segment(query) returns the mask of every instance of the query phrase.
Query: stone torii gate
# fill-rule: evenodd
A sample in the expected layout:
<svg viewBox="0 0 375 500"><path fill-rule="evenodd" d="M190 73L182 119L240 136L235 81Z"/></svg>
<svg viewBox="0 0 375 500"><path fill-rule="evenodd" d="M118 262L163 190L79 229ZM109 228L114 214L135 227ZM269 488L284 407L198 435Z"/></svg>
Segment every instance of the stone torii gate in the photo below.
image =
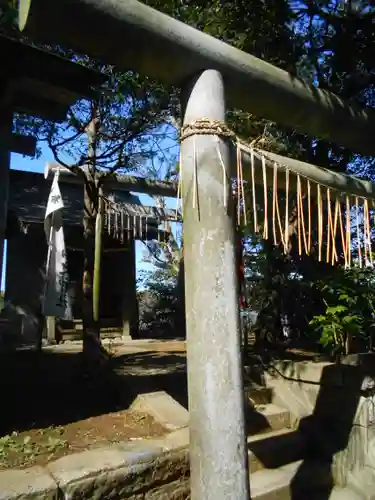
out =
<svg viewBox="0 0 375 500"><path fill-rule="evenodd" d="M40 40L63 44L106 61L123 70L134 70L168 84L181 86L183 90L184 126L206 117L212 123L224 123L226 106L236 107L318 137L323 137L365 155L373 155L375 151L373 136L375 125L375 112L349 106L336 96L308 85L282 70L219 41L134 0L61 0L55 3L44 0L20 0L20 28ZM248 500L249 488L243 405L238 306L236 280L234 222L230 181L231 177L230 146L218 127L212 126L203 136L194 132L183 140L181 150L183 169L184 238L190 432L191 494L193 500ZM218 147L222 161L221 166L217 159ZM195 192L197 184L199 188L198 199Z"/></svg>

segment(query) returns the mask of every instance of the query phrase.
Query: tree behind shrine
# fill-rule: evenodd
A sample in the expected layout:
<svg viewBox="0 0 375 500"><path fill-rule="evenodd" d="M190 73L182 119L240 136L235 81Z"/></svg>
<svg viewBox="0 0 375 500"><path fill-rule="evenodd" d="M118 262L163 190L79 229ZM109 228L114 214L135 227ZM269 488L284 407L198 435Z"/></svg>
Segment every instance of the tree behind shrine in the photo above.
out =
<svg viewBox="0 0 375 500"><path fill-rule="evenodd" d="M145 78L141 78L133 72L118 72L111 66L103 64L85 55L75 53L65 47L42 46L41 48L99 72L106 76L106 84L101 88L95 89L92 100L81 100L69 109L66 121L59 124L20 114L15 117L14 125L17 131L35 135L39 141L47 143L53 154L57 163L71 170L82 180L84 201L83 229L84 245L84 267L82 280L83 296L82 312L83 322L83 351L87 360L97 362L107 356L100 342L100 322L94 316L93 299L94 250L95 246L95 224L101 197L101 188L106 178L120 172L135 173L150 160L166 161L168 154L162 144L171 131L167 125L171 100L163 87ZM35 45L34 41L28 40L14 28L16 5L13 1L2 1L0 30L9 36L21 38L23 42Z"/></svg>

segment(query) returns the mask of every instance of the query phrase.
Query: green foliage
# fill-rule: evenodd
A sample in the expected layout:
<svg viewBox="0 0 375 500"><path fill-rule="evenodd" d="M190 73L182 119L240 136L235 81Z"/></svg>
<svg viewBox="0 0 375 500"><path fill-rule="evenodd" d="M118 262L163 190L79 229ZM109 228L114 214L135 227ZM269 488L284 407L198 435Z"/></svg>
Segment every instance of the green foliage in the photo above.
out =
<svg viewBox="0 0 375 500"><path fill-rule="evenodd" d="M232 45L289 71L295 73L304 50L299 37L294 31L291 23L293 12L287 0L233 0L225 1L225 7L221 0L216 0L209 2L203 2L199 0L146 0L145 3L183 22ZM293 141L289 141L286 131L275 124L265 120L260 116L256 117L250 113L238 109L228 110L227 119L229 125L244 141L262 140L262 148L286 152ZM300 144L296 149L300 151Z"/></svg>
<svg viewBox="0 0 375 500"><path fill-rule="evenodd" d="M278 248L251 237L251 242L257 245L259 256L256 268L259 278L251 287L253 300L260 314L258 328L270 337L272 342L277 342L280 337L280 315L287 315L294 341L303 337L314 343L316 334L328 350L344 350L349 347L335 342L333 333L339 331L345 339L352 337L351 350L365 350L371 348L374 328L373 270L345 271L317 262L316 256L307 257L298 255L295 234L295 221L290 219L291 249L286 255ZM375 67L373 55L375 41L373 25L375 17L375 7L372 2L364 0L352 2L325 0L299 0L288 2L293 12L290 21L300 55L296 63L296 73L320 87L331 90L345 99L372 107L375 103L374 84L374 73ZM301 156L304 160L336 170L344 171L350 168L351 173L374 179L374 158L364 158L323 140L315 140L290 132L285 142L285 155ZM275 140L270 140L270 146L275 149ZM275 135L275 127L271 127L272 134ZM338 252L343 256L338 243ZM311 237L316 241L316 234Z"/></svg>
<svg viewBox="0 0 375 500"><path fill-rule="evenodd" d="M10 31L15 30L15 24L17 17L17 0L0 0L0 31L5 31L9 32Z"/></svg>
<svg viewBox="0 0 375 500"><path fill-rule="evenodd" d="M42 430L39 430L37 434L33 436L21 434L15 431L11 434L0 437L0 465L3 467L10 467L30 465L34 463L38 456L45 455L51 460L55 457L55 454L69 446L66 440L62 438L63 430L61 427L53 427Z"/></svg>
<svg viewBox="0 0 375 500"><path fill-rule="evenodd" d="M99 89L97 97L92 100L80 100L69 109L66 121L60 124L25 115L16 115L15 128L20 133L33 133L39 141L47 143L57 162L67 167L74 168L92 164L93 151L88 148L88 126L94 119L97 123L94 146L95 158L95 173L102 171L112 173L116 171L129 172L137 172L140 166L156 159L163 160L168 153L161 143L167 139L173 139L173 132L166 124L168 116L168 102L164 89L156 84L131 72L122 73L91 60L86 61L82 59L81 63L106 75L109 79L103 89Z"/></svg>
<svg viewBox="0 0 375 500"><path fill-rule="evenodd" d="M374 286L374 274L372 269L354 269L344 271L339 269L335 274L335 279L328 284L324 281L318 281L315 286L320 290L324 307L323 312L314 316L310 322L311 327L320 333L320 343L332 352L342 354L346 354L352 350L367 350L372 348L375 322L374 307L375 295Z"/></svg>
<svg viewBox="0 0 375 500"><path fill-rule="evenodd" d="M141 330L155 336L178 336L175 331L175 326L178 321L179 305L178 277L173 266L168 266L164 269L157 269L154 271L145 271L141 273L140 282L142 289L138 294L139 305L140 325Z"/></svg>
<svg viewBox="0 0 375 500"><path fill-rule="evenodd" d="M329 306L327 303L325 314L316 316L310 321L310 325L318 329L321 333L320 343L324 346L332 346L334 350L343 353L346 351L346 342L348 338L355 334L358 334L361 330L361 318L357 315L351 314L348 306L343 304L335 306Z"/></svg>

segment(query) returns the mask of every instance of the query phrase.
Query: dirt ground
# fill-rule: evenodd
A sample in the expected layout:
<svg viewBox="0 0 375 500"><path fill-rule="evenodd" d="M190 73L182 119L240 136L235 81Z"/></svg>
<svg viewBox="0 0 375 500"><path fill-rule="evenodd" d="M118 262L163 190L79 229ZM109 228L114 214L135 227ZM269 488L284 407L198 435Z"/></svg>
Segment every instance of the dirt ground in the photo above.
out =
<svg viewBox="0 0 375 500"><path fill-rule="evenodd" d="M125 343L105 341L105 345L111 355L111 371L89 379L82 369L80 342L66 342L60 345L44 348L42 352L22 351L0 355L0 388L2 399L0 418L0 469L42 464L68 454L98 446L121 441L149 438L166 434L166 430L149 416L128 409L138 394L164 390L187 409L186 344L182 341L134 341ZM290 360L311 359L314 353L294 349L289 352Z"/></svg>
<svg viewBox="0 0 375 500"><path fill-rule="evenodd" d="M82 369L80 343L68 343L44 349L42 353L24 351L0 356L0 388L2 396L2 410L0 420L0 469L42 464L67 454L110 443L128 440L149 438L166 434L166 430L149 416L128 409L138 394L163 389L187 408L187 400L185 343L178 341L164 342L136 342L121 344L113 342L106 345L112 356L112 370L96 378L88 378Z"/></svg>

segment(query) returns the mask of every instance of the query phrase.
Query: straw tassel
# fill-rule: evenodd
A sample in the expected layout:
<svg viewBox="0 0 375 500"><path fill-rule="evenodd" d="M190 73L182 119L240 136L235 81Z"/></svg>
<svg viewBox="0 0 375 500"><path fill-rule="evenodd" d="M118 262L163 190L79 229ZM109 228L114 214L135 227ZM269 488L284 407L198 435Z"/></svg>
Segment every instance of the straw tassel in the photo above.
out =
<svg viewBox="0 0 375 500"><path fill-rule="evenodd" d="M348 263L348 255L347 250L346 239L344 230L344 226L342 218L341 202L339 200L338 205L338 211L339 223L341 239L344 257L345 267L345 269L347 269L349 264Z"/></svg>
<svg viewBox="0 0 375 500"><path fill-rule="evenodd" d="M181 212L182 218L184 213L183 194L183 167L182 158L181 149L180 147L179 162L179 182L180 186L181 204Z"/></svg>
<svg viewBox="0 0 375 500"><path fill-rule="evenodd" d="M276 163L274 163L273 174L273 192L272 215L273 231L273 235L274 245L277 246L277 242L276 223L276 219L277 215L276 214L277 194L277 167Z"/></svg>
<svg viewBox="0 0 375 500"><path fill-rule="evenodd" d="M240 149L238 148L240 153L239 156L240 166L241 184L242 200L243 204L244 224L247 225L247 215L246 202L243 177L243 172L242 157Z"/></svg>
<svg viewBox="0 0 375 500"><path fill-rule="evenodd" d="M369 210L368 201L366 198L364 201L364 212L365 234L365 240L367 244L368 254L368 261L365 263L368 264L373 265L373 257L372 253L371 236L370 215Z"/></svg>
<svg viewBox="0 0 375 500"><path fill-rule="evenodd" d="M328 264L331 260L331 264L333 265L334 261L337 257L335 246L334 235L334 229L332 216L331 193L330 188L327 188L327 204L328 212L327 217L328 215L327 228L327 244L326 261ZM331 245L332 247L332 257L331 254Z"/></svg>
<svg viewBox="0 0 375 500"><path fill-rule="evenodd" d="M264 197L264 222L263 239L268 239L268 199L267 178L266 167L265 158L263 154L262 156L262 171L263 175Z"/></svg>
<svg viewBox="0 0 375 500"><path fill-rule="evenodd" d="M285 170L285 190L286 194L285 207L285 230L284 234L285 244L285 253L287 253L289 245L289 170Z"/></svg>
<svg viewBox="0 0 375 500"><path fill-rule="evenodd" d="M300 176L297 176L297 196L298 200L297 207L299 207L300 217L300 227L302 234L304 246L305 251L308 256L309 254L309 250L306 232L305 224L304 209L303 202L302 185Z"/></svg>
<svg viewBox="0 0 375 500"><path fill-rule="evenodd" d="M301 188L300 177L298 174L297 179L297 226L298 246L298 252L300 257L302 253L302 249L301 228L301 198L300 194Z"/></svg>
<svg viewBox="0 0 375 500"><path fill-rule="evenodd" d="M257 211L256 197L255 178L255 162L254 151L252 148L250 153L251 161L251 179L252 187L251 185L252 191L253 210L254 222L254 232L256 233L258 232Z"/></svg>
<svg viewBox="0 0 375 500"><path fill-rule="evenodd" d="M358 254L359 266L361 269L363 265L362 260L362 253L360 237L359 217L359 201L357 196L355 199L356 223L357 237L357 246Z"/></svg>
<svg viewBox="0 0 375 500"><path fill-rule="evenodd" d="M237 169L236 187L237 189L237 223L238 227L240 225L241 205L241 192L242 194L241 187L242 183L241 178L240 167L241 157L241 153L238 144L237 145L236 151L237 159L236 165Z"/></svg>
<svg viewBox="0 0 375 500"><path fill-rule="evenodd" d="M336 238L338 222L338 217L339 213L338 209L339 205L338 199L336 196L335 203L335 209L334 220L332 236L332 245L333 249L332 254L332 259L331 263L333 266L335 262L339 260L338 259L336 244Z"/></svg>
<svg viewBox="0 0 375 500"><path fill-rule="evenodd" d="M193 164L194 162L193 169L193 182L194 186L193 191L193 200L192 204L193 208L197 207L198 216L198 220L200 220L199 196L198 191L198 168L197 159L196 142L196 138L197 137L193 136ZM160 238L158 238L158 241L160 241Z"/></svg>
<svg viewBox="0 0 375 500"><path fill-rule="evenodd" d="M278 194L278 166L276 162L274 162L274 198L276 210L276 213L281 242L283 246L285 254L287 251L282 224L279 207Z"/></svg>
<svg viewBox="0 0 375 500"><path fill-rule="evenodd" d="M307 180L307 190L308 210L308 241L307 250L308 256L311 252L311 243L312 239L311 230L312 225L311 214L311 187L310 180Z"/></svg>
<svg viewBox="0 0 375 500"><path fill-rule="evenodd" d="M223 201L224 207L227 207L227 177L225 168L225 164L220 150L220 143L219 138L215 135L215 139L217 143L217 151L222 169L223 173Z"/></svg>
<svg viewBox="0 0 375 500"><path fill-rule="evenodd" d="M351 211L351 207L350 200L349 196L346 196L346 244L347 252L348 268L352 267L351 266L352 253L351 252L351 216L350 218Z"/></svg>
<svg viewBox="0 0 375 500"><path fill-rule="evenodd" d="M318 259L320 263L322 260L323 234L323 210L322 205L321 188L319 184L317 186L317 208L318 214L317 212L318 218Z"/></svg>
<svg viewBox="0 0 375 500"><path fill-rule="evenodd" d="M177 194L176 198L175 217L176 221L178 218L178 212L180 204L180 196L181 198L181 203L182 201L181 184L182 184L181 179L181 162L180 164L180 173L178 181Z"/></svg>

